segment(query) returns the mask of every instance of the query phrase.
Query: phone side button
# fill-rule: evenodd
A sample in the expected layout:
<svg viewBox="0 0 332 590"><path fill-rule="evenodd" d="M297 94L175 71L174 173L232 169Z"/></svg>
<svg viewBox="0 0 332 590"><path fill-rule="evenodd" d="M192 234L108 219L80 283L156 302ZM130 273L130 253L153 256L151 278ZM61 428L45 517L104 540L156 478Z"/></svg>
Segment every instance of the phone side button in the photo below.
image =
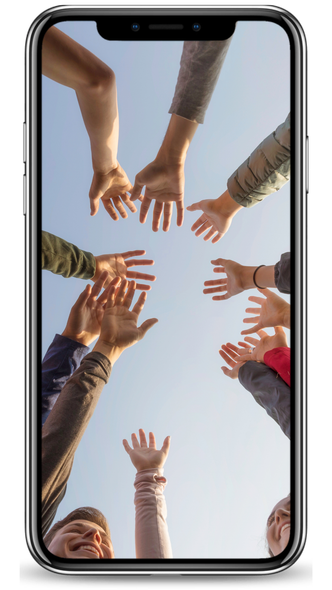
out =
<svg viewBox="0 0 332 590"><path fill-rule="evenodd" d="M23 215L26 215L27 203L27 179L26 175L23 175Z"/></svg>
<svg viewBox="0 0 332 590"><path fill-rule="evenodd" d="M23 126L23 162L26 162L27 144L26 129L26 124L24 121Z"/></svg>
<svg viewBox="0 0 332 590"><path fill-rule="evenodd" d="M306 142L306 156L305 160L306 176L306 192L308 195L309 191L309 138L307 135Z"/></svg>

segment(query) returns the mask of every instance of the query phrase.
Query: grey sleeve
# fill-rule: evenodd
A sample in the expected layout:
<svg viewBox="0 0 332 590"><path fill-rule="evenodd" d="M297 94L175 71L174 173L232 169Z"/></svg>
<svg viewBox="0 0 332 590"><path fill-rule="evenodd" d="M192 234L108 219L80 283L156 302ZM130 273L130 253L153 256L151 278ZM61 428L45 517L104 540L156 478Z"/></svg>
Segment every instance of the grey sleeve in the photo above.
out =
<svg viewBox="0 0 332 590"><path fill-rule="evenodd" d="M291 405L290 388L282 379L278 374L265 364L254 361L248 361L240 367L239 374L239 380L242 386L252 394L256 402L264 408L269 416L276 421L286 436L290 439L290 411Z"/></svg>
<svg viewBox="0 0 332 590"><path fill-rule="evenodd" d="M169 113L174 114L198 123L202 124L214 90L220 74L221 69L227 54L232 36L224 41L185 41L183 47L178 77L175 91Z"/></svg>
<svg viewBox="0 0 332 590"><path fill-rule="evenodd" d="M281 293L290 294L291 268L290 252L282 254L279 262L275 265L274 270L275 285Z"/></svg>
<svg viewBox="0 0 332 590"><path fill-rule="evenodd" d="M239 204L244 207L251 207L261 201L268 195L279 190L290 180L290 113L284 123L280 125L276 130L263 140L253 152L250 156L229 178L227 184L228 191L231 197Z"/></svg>

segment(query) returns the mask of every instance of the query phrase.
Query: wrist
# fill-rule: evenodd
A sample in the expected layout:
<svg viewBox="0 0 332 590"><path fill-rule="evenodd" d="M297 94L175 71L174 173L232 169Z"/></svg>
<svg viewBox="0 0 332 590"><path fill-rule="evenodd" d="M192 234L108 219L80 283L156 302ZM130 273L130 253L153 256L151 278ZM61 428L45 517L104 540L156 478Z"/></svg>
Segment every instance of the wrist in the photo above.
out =
<svg viewBox="0 0 332 590"><path fill-rule="evenodd" d="M156 158L157 160L170 165L184 165L187 152L199 124L174 114L172 114L168 128L165 136Z"/></svg>
<svg viewBox="0 0 332 590"><path fill-rule="evenodd" d="M284 309L282 320L282 326L287 328L290 329L290 305L286 305L288 306Z"/></svg>
<svg viewBox="0 0 332 590"><path fill-rule="evenodd" d="M215 199L215 203L214 207L218 212L223 214L225 217L232 218L239 210L244 208L236 202L229 193L227 189L221 196Z"/></svg>
<svg viewBox="0 0 332 590"><path fill-rule="evenodd" d="M117 159L113 159L109 154L107 160L100 157L94 154L93 146L91 144L92 158L92 163L94 174L101 176L112 176L112 173L115 173L119 166ZM112 150L109 150L107 144L102 152L112 153Z"/></svg>
<svg viewBox="0 0 332 590"><path fill-rule="evenodd" d="M95 338L91 338L91 334L90 337L88 334L84 333L76 334L66 328L65 329L61 335L71 340L78 342L78 343L88 347Z"/></svg>
<svg viewBox="0 0 332 590"><path fill-rule="evenodd" d="M93 349L94 352L99 352L108 358L108 359L113 366L120 356L124 350L106 341L99 338L96 344Z"/></svg>

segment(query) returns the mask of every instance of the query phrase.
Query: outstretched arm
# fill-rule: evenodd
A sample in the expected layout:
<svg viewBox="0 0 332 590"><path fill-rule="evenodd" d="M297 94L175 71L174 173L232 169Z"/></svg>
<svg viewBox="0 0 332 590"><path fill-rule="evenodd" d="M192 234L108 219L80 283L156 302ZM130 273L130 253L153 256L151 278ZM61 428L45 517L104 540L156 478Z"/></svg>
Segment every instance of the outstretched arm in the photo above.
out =
<svg viewBox="0 0 332 590"><path fill-rule="evenodd" d="M126 174L117 161L117 156L119 132L119 122L115 74L109 67L93 54L54 26L46 32L43 42L42 63L42 73L53 80L75 90L82 115L90 140L92 159L94 174L89 194L91 210L91 215L95 215L99 207L99 199L102 198L104 206L107 211L114 220L118 219L115 207L124 219L128 216L123 206L122 201L133 213L137 210L127 193L132 187Z"/></svg>
<svg viewBox="0 0 332 590"><path fill-rule="evenodd" d="M247 308L245 312L256 315L244 318L243 322L249 324L247 323L255 324L253 327L242 331L241 334L251 334L264 328L282 326L290 329L290 305L285 300L268 289L257 289L266 298L253 296L249 297L249 301L253 302L259 305L259 307L251 308Z"/></svg>
<svg viewBox="0 0 332 590"><path fill-rule="evenodd" d="M124 447L137 471L134 485L136 490L134 499L136 515L135 532L136 558L156 559L172 558L172 552L166 520L167 515L166 504L163 492L167 482L163 475L163 467L169 451L170 443L170 436L166 438L161 449L157 451L155 438L153 433L149 432L149 447L143 429L139 429L140 443L136 434L132 434L132 449L125 438L123 441Z"/></svg>

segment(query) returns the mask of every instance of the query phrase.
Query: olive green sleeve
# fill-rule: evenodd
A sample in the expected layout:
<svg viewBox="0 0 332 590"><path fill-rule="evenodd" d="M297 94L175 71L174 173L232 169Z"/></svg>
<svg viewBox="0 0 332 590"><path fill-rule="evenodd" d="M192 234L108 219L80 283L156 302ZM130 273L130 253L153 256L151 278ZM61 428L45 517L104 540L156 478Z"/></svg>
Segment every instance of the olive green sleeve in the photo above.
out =
<svg viewBox="0 0 332 590"><path fill-rule="evenodd" d="M66 278L73 277L84 279L90 279L94 276L96 269L96 263L94 255L92 253L81 250L76 246L48 232L42 231L42 245L41 249L42 263L42 268L57 274L61 275Z"/></svg>

